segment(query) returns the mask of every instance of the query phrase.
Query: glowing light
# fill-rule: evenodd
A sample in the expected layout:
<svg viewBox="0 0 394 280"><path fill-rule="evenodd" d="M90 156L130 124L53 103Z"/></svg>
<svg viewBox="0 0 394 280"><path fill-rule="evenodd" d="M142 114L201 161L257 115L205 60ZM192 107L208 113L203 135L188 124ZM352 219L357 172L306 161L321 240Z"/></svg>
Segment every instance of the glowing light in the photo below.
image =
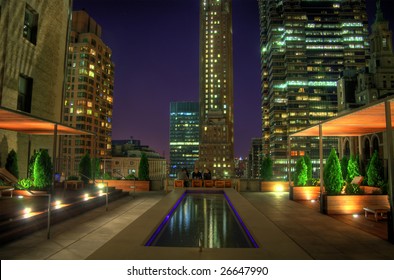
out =
<svg viewBox="0 0 394 280"><path fill-rule="evenodd" d="M104 188L104 184L102 183L100 183L96 186L100 189Z"/></svg>
<svg viewBox="0 0 394 280"><path fill-rule="evenodd" d="M84 194L84 201L88 200L89 198L89 194L85 193L87 194Z"/></svg>
<svg viewBox="0 0 394 280"><path fill-rule="evenodd" d="M311 202L314 203L317 201L313 199L312 198Z"/></svg>
<svg viewBox="0 0 394 280"><path fill-rule="evenodd" d="M284 189L283 185L275 185L274 189L275 187L275 191L279 192L283 192L284 190Z"/></svg>
<svg viewBox="0 0 394 280"><path fill-rule="evenodd" d="M23 199L24 197L20 195L16 197L19 199Z"/></svg>
<svg viewBox="0 0 394 280"><path fill-rule="evenodd" d="M357 214L353 214L353 218L358 218L360 216Z"/></svg>
<svg viewBox="0 0 394 280"><path fill-rule="evenodd" d="M25 208L23 212L26 216L28 214L31 213L32 209L30 208Z"/></svg>

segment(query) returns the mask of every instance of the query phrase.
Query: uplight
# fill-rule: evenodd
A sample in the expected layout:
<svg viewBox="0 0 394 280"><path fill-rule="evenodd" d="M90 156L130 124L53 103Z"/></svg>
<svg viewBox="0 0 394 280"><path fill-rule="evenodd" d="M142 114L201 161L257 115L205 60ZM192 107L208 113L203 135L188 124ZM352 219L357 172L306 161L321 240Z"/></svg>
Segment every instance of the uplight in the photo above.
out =
<svg viewBox="0 0 394 280"><path fill-rule="evenodd" d="M357 214L353 214L353 218L358 218L360 216Z"/></svg>
<svg viewBox="0 0 394 280"><path fill-rule="evenodd" d="M96 186L100 189L104 188L104 184L102 183L100 183Z"/></svg>
<svg viewBox="0 0 394 280"><path fill-rule="evenodd" d="M311 202L314 203L317 201L313 199L312 198Z"/></svg>
<svg viewBox="0 0 394 280"><path fill-rule="evenodd" d="M276 185L275 187L275 191L279 192L283 192L284 190L284 189L283 185Z"/></svg>
<svg viewBox="0 0 394 280"><path fill-rule="evenodd" d="M85 201L89 199L89 194L85 193L87 194L84 194L84 199Z"/></svg>
<svg viewBox="0 0 394 280"><path fill-rule="evenodd" d="M31 213L32 209L30 208L25 208L23 212L25 215Z"/></svg>
<svg viewBox="0 0 394 280"><path fill-rule="evenodd" d="M61 207L61 202L62 201L58 200L57 201L56 200L54 204L55 208L56 209L62 208Z"/></svg>

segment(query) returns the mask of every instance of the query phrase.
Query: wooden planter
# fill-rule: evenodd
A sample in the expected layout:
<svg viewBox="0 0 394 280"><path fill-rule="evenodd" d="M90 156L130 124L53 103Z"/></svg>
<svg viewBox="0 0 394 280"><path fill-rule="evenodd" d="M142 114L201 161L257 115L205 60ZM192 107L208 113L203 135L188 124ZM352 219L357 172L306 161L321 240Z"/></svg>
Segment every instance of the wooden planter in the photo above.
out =
<svg viewBox="0 0 394 280"><path fill-rule="evenodd" d="M260 186L260 191L263 192L288 192L289 190L289 182L287 181L261 181Z"/></svg>
<svg viewBox="0 0 394 280"><path fill-rule="evenodd" d="M108 187L113 187L117 189L121 189L122 191L127 192L133 191L132 186L134 187L135 185L135 191L138 192L146 192L150 191L150 181L129 180L98 180L97 183L99 183L103 182L108 184Z"/></svg>
<svg viewBox="0 0 394 280"><path fill-rule="evenodd" d="M320 195L320 186L291 186L290 189L290 193L289 195L290 199L295 201L314 200L319 199Z"/></svg>
<svg viewBox="0 0 394 280"><path fill-rule="evenodd" d="M389 208L389 203L387 195L372 195L367 194L359 195L331 195L323 194L323 212L326 214L349 214L362 213L364 212L363 207L385 207Z"/></svg>

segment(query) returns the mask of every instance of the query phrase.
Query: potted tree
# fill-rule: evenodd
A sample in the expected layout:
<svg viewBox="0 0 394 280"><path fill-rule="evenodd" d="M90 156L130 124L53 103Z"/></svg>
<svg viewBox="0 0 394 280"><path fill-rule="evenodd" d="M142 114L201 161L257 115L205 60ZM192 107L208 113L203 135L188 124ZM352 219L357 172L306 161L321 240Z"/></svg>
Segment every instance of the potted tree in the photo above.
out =
<svg viewBox="0 0 394 280"><path fill-rule="evenodd" d="M312 166L311 161L308 155L299 158L297 161L294 174L293 175L293 179L294 185L290 187L290 191L289 193L290 199L295 200L313 200L318 198L320 193L320 187L312 185Z"/></svg>

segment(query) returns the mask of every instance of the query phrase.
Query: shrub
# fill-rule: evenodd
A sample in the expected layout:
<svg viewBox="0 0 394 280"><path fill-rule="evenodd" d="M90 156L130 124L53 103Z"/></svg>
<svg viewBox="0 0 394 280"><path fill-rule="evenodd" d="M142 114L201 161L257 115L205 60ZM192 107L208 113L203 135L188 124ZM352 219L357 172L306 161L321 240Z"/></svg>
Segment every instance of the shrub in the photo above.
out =
<svg viewBox="0 0 394 280"><path fill-rule="evenodd" d="M8 154L6 161L5 168L7 170L13 175L17 178L18 178L19 174L18 168L17 155L14 149L12 149Z"/></svg>
<svg viewBox="0 0 394 280"><path fill-rule="evenodd" d="M51 159L49 155L47 150L42 150L37 156L35 161L34 168L34 186L40 189L46 188L47 187L51 185L52 181L52 166Z"/></svg>
<svg viewBox="0 0 394 280"><path fill-rule="evenodd" d="M81 180L86 184L88 184L91 177L91 175L92 169L90 156L87 152L81 159L78 170L80 175L81 175Z"/></svg>
<svg viewBox="0 0 394 280"><path fill-rule="evenodd" d="M145 181L149 180L149 164L147 156L145 153L142 153L141 156L141 158L139 166L138 178L139 180L143 180Z"/></svg>
<svg viewBox="0 0 394 280"><path fill-rule="evenodd" d="M34 182L34 169L35 161L39 153L35 151L33 155L30 157L29 162L28 170L29 174L28 173L28 178L32 179Z"/></svg>
<svg viewBox="0 0 394 280"><path fill-rule="evenodd" d="M34 184L33 180L29 178L24 178L26 179L22 179L18 181L18 188L20 189L27 190L32 188Z"/></svg>
<svg viewBox="0 0 394 280"><path fill-rule="evenodd" d="M352 155L349 160L348 162L347 171L347 176L345 177L347 182L350 183L354 178L355 177L360 175L358 162L357 162L356 158Z"/></svg>
<svg viewBox="0 0 394 280"><path fill-rule="evenodd" d="M323 176L324 184L327 194L340 194L343 186L343 181L341 168L338 156L334 148L331 151L326 163L324 170Z"/></svg>
<svg viewBox="0 0 394 280"><path fill-rule="evenodd" d="M343 178L343 180L347 180L347 172L349 160L346 156L343 156L340 163L341 167L342 174Z"/></svg>
<svg viewBox="0 0 394 280"><path fill-rule="evenodd" d="M308 169L307 171L307 166L305 163L304 157L302 157L297 160L295 173L294 174L294 185L297 186L305 186L308 180L307 175Z"/></svg>
<svg viewBox="0 0 394 280"><path fill-rule="evenodd" d="M379 181L380 182L383 182L383 168L381 162L378 157L378 153L379 152L375 151L370 161L367 172L368 179L368 185L371 186L379 186ZM381 183L380 183L381 186L383 184Z"/></svg>
<svg viewBox="0 0 394 280"><path fill-rule="evenodd" d="M264 157L262 161L260 173L260 178L263 180L268 181L272 179L273 175L273 162L269 155L268 155Z"/></svg>
<svg viewBox="0 0 394 280"><path fill-rule="evenodd" d="M312 179L312 175L313 171L312 166L312 162L308 154L307 153L304 157L304 161L307 167L307 177L308 181L311 181Z"/></svg>

